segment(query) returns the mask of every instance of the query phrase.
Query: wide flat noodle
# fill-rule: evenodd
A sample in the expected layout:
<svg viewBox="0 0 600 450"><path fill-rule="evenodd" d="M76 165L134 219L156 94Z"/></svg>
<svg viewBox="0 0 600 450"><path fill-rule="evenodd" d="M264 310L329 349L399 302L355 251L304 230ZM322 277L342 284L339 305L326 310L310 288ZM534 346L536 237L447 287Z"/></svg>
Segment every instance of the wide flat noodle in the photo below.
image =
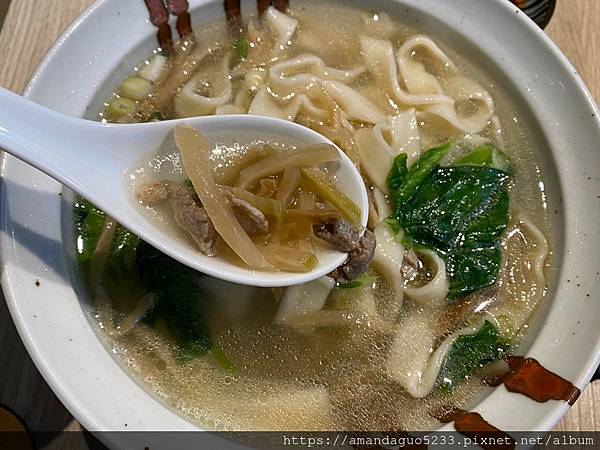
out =
<svg viewBox="0 0 600 450"><path fill-rule="evenodd" d="M546 238L537 226L527 218L519 217L517 224L510 228L507 233L503 245L504 262L497 295L498 299L489 309L488 313L495 318L505 317L509 319L511 327L516 331L522 330L537 307L546 290L547 279L543 269L549 254L549 248Z"/></svg>
<svg viewBox="0 0 600 450"><path fill-rule="evenodd" d="M275 43L272 52L272 57L273 57L280 53L289 45L298 25L298 21L282 13L273 7L269 7L264 14L264 20L271 33L274 37Z"/></svg>
<svg viewBox="0 0 600 450"><path fill-rule="evenodd" d="M395 317L399 311L402 305L403 289L401 272L400 271L404 255L404 246L400 243L400 239L391 229L386 223L383 222L376 226L374 232L377 242L374 259L372 264L393 290L395 294L388 297L389 302L384 311L386 317Z"/></svg>
<svg viewBox="0 0 600 450"><path fill-rule="evenodd" d="M453 99L442 93L441 86L437 92L433 91L426 94L415 94L408 91L400 86L398 75L398 67L395 59L393 46L391 42L364 36L361 39L361 45L367 67L376 80L377 85L381 86L392 99L398 103L404 105L420 105L444 103L452 103Z"/></svg>
<svg viewBox="0 0 600 450"><path fill-rule="evenodd" d="M391 39L396 32L396 26L391 18L387 13L380 11L374 13L370 12L368 13L364 13L362 17L364 25L364 30L370 35L382 39Z"/></svg>
<svg viewBox="0 0 600 450"><path fill-rule="evenodd" d="M372 195L378 216L383 220L389 217L393 213L392 206L390 201L382 191L377 188L372 188Z"/></svg>
<svg viewBox="0 0 600 450"><path fill-rule="evenodd" d="M467 326L447 337L436 347L439 337L436 330L437 315L426 309L413 309L400 325L390 348L386 365L386 373L388 377L396 381L415 398L422 398L431 393L437 382L449 351L456 340L463 335L472 335L478 332L484 324L484 320L480 317L475 324Z"/></svg>
<svg viewBox="0 0 600 450"><path fill-rule="evenodd" d="M413 106L437 116L453 127L465 133L479 133L486 127L494 112L493 100L487 91L474 81L462 75L451 59L427 36L417 35L406 41L399 50L395 59L392 42L364 36L360 39L366 64L376 81L385 91L390 98L400 106L408 107ZM440 68L440 74L436 75L428 72L424 64L414 58L416 51L424 48L429 58Z"/></svg>
<svg viewBox="0 0 600 450"><path fill-rule="evenodd" d="M387 177L392 167L394 158L401 153L407 154L407 162L410 167L419 157L421 153L420 135L414 108L397 115L389 117L383 122L378 123L372 128L359 130L355 135L355 141L359 150L361 167L373 185L383 192L388 194Z"/></svg>
<svg viewBox="0 0 600 450"><path fill-rule="evenodd" d="M328 119L330 115L329 112L316 106L313 102L307 95L303 94L296 96L292 101L287 104L277 100L277 98L270 94L269 89L265 87L259 90L253 100L248 111L249 114L265 116L277 118L292 121L296 119L300 112L303 112L314 120L323 121Z"/></svg>
<svg viewBox="0 0 600 450"><path fill-rule="evenodd" d="M439 308L445 306L450 283L446 271L446 266L444 260L432 250L420 250L419 253L427 256L435 266L435 276L429 282L422 286L417 288L405 286L404 291L409 298L424 307L433 308Z"/></svg>
<svg viewBox="0 0 600 450"><path fill-rule="evenodd" d="M318 311L324 308L328 297L335 285L335 281L329 277L325 276L308 283L287 287L278 309L274 322L285 324L296 316L312 312Z"/></svg>
<svg viewBox="0 0 600 450"><path fill-rule="evenodd" d="M418 35L406 41L398 52L397 62L400 73L408 90L421 95L425 92L443 93L454 100L451 104L445 102L424 107L424 110L435 114L449 122L454 127L466 133L476 133L482 130L493 115L494 105L489 93L473 80L464 76L448 56L428 36ZM423 64L416 61L413 57L417 49L425 49L428 55L441 69L442 74L437 77L427 72ZM459 109L461 103L468 102L468 113L461 113Z"/></svg>
<svg viewBox="0 0 600 450"><path fill-rule="evenodd" d="M269 71L270 85L272 89L277 95L284 96L297 93L309 91L314 85L324 80L346 82L351 83L365 70L363 66L350 70L344 70L328 67L322 59L315 55L309 54L304 54L296 57L278 62L272 65Z"/></svg>
<svg viewBox="0 0 600 450"><path fill-rule="evenodd" d="M445 94L440 79L427 71L423 64L417 61L413 57L417 48L424 47L428 52L430 57L434 60L441 66L453 73L458 73L458 69L450 58L429 38L423 35L416 35L406 41L398 51L397 58L398 68L407 90L414 94L424 95L433 93L438 94Z"/></svg>
<svg viewBox="0 0 600 450"><path fill-rule="evenodd" d="M176 113L178 117L191 117L209 115L214 114L218 108L223 106L230 102L233 93L231 80L229 76L229 67L230 55L227 55L221 62L214 71L206 70L200 71L187 83L183 87L175 99L174 105ZM203 84L207 85L208 94L203 94L197 93Z"/></svg>
<svg viewBox="0 0 600 450"><path fill-rule="evenodd" d="M249 109L250 114L258 114L294 120L301 111L317 122L335 119L332 111L328 111L317 105L326 105L334 102L334 108L338 108L342 118L348 120L355 120L373 124L385 120L385 116L378 107L356 90L346 83L352 83L365 69L360 67L350 70L344 70L327 67L322 59L314 55L306 54L297 57L275 63L269 68L269 79L267 85L258 92Z"/></svg>

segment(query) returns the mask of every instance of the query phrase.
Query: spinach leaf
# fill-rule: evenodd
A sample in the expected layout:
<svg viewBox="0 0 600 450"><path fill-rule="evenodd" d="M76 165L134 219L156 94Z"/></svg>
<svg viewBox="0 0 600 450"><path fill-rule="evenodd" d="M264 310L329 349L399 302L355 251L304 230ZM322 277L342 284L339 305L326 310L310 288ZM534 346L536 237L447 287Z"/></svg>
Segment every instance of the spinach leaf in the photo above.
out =
<svg viewBox="0 0 600 450"><path fill-rule="evenodd" d="M399 222L397 218L396 219L393 215L388 217L383 221L391 228L391 229L396 235L400 234L402 231L402 227Z"/></svg>
<svg viewBox="0 0 600 450"><path fill-rule="evenodd" d="M472 335L464 335L457 338L449 351L439 378L441 392L451 393L458 384L476 370L491 362L502 358L502 357L509 348L509 343L501 338L497 329L491 322L486 321L481 329L476 333Z"/></svg>
<svg viewBox="0 0 600 450"><path fill-rule="evenodd" d="M183 361L188 361L196 357L206 354L211 346L211 341L204 320L204 312L201 304L204 294L198 281L204 275L165 255L148 244L142 241L137 250L137 265L141 282L146 289L150 292L156 293L159 297L154 313L161 316L165 319L176 338L181 349L180 356Z"/></svg>
<svg viewBox="0 0 600 450"><path fill-rule="evenodd" d="M212 344L206 327L201 303L203 294L197 281L204 275L170 258L143 241L123 227L118 225L105 269L110 272L111 276L129 284L141 282L144 290L158 294L158 303L142 320L151 326L158 315L164 318L175 336L181 348L181 361L188 361L196 357L206 354ZM106 218L105 214L85 199L78 199L75 204L75 217L78 228L78 260L84 267L88 265L103 230ZM227 371L235 370L222 350L215 346L212 351L216 361Z"/></svg>
<svg viewBox="0 0 600 450"><path fill-rule="evenodd" d="M393 192L400 188L405 181L407 177L409 172L407 166L407 155L404 153L400 153L394 160L392 168L387 178L387 185L390 192Z"/></svg>
<svg viewBox="0 0 600 450"><path fill-rule="evenodd" d="M485 144L473 150L473 151L453 164L455 166L471 166L490 167L499 169L509 173L511 172L511 163L507 156L500 150L491 144Z"/></svg>
<svg viewBox="0 0 600 450"><path fill-rule="evenodd" d="M466 166L462 167L437 168L421 184L417 192L396 211L401 224L410 235L411 239L423 245L446 251L457 246L465 245L467 238L471 239L479 235L496 238L500 236L495 234L501 228L494 220L504 219L502 212L495 211L495 205L508 206L506 202L500 201L509 175L495 169Z"/></svg>
<svg viewBox="0 0 600 450"><path fill-rule="evenodd" d="M141 241L139 237L138 237L119 224L116 231L111 252L108 259L108 266L112 271L119 272L133 273L135 271L137 248Z"/></svg>
<svg viewBox="0 0 600 450"><path fill-rule="evenodd" d="M507 173L498 169L482 166L463 166L441 167L437 165L428 171L417 187L405 187L410 180L410 172L404 184L395 191L413 191L403 202L397 201L406 195L392 195L396 209L394 217L406 233L404 238L408 245L434 249L445 260L447 272L450 279L449 300L454 300L495 283L501 264L500 238L509 221L509 204L508 185L510 177ZM428 151L423 157L428 161L434 161Z"/></svg>
<svg viewBox="0 0 600 450"><path fill-rule="evenodd" d="M76 221L78 228L78 262L85 265L89 262L96 247L105 225L106 219L105 213L83 198L78 198L75 203L75 209ZM135 260L136 248L140 241L139 238L120 225L118 225L116 230L111 249L107 261L107 269L116 273L129 272L133 271L135 264Z"/></svg>
<svg viewBox="0 0 600 450"><path fill-rule="evenodd" d="M167 120L163 113L160 111L153 111L148 117L148 122L155 121L163 121Z"/></svg>
<svg viewBox="0 0 600 450"><path fill-rule="evenodd" d="M446 260L446 268L451 280L448 295L450 301L460 298L488 286L492 285L496 282L501 262L501 250L499 246L481 246L481 247L466 249L465 248L449 253Z"/></svg>
<svg viewBox="0 0 600 450"><path fill-rule="evenodd" d="M82 197L75 201L74 210L78 230L77 257L79 263L84 264L89 262L103 229L106 219L104 213Z"/></svg>
<svg viewBox="0 0 600 450"><path fill-rule="evenodd" d="M421 157L402 178L400 186L391 191L392 199L397 205L405 202L413 195L420 185L431 173L437 167L440 162L448 153L451 147L450 142L439 147L431 149L424 153ZM392 181L394 183L400 179L396 175ZM402 174L402 165L398 173ZM403 164L401 159L398 163ZM393 167L396 168L396 161Z"/></svg>

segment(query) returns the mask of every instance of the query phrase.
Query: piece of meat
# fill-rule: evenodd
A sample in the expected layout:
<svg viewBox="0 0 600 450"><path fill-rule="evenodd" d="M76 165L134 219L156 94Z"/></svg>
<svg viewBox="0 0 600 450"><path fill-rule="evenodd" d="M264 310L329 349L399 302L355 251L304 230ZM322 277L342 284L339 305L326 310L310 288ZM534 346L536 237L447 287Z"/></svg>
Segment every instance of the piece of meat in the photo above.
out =
<svg viewBox="0 0 600 450"><path fill-rule="evenodd" d="M151 182L141 187L136 193L136 197L141 204L145 206L150 206L167 201L169 198L169 187L172 181L166 180L159 180L161 181Z"/></svg>
<svg viewBox="0 0 600 450"><path fill-rule="evenodd" d="M374 233L367 229L362 237L360 237L358 245L350 251L347 259L344 264L329 274L329 276L335 279L339 283L347 283L359 277L365 273L374 257L376 246L376 239Z"/></svg>
<svg viewBox="0 0 600 450"><path fill-rule="evenodd" d="M218 235L208 214L191 190L180 184L173 183L169 190L170 198L170 203L174 213L174 218L177 224L189 233L203 253L208 256L216 256Z"/></svg>
<svg viewBox="0 0 600 450"><path fill-rule="evenodd" d="M329 274L333 278L338 282L345 283L353 280L365 273L374 257L376 245L376 239L374 234L370 230L366 230L363 236L361 237L359 230L347 221L342 218L337 220L329 220L313 225L313 231L316 236L327 242L340 251L348 253L348 257L344 264Z"/></svg>
<svg viewBox="0 0 600 450"><path fill-rule="evenodd" d="M168 180L162 180L150 183L142 187L136 194L138 199L143 205L150 206L167 201L168 200L173 211L175 222L190 235L197 245L202 253L208 256L216 256L218 235L210 218L197 197L191 190L181 184Z"/></svg>
<svg viewBox="0 0 600 450"><path fill-rule="evenodd" d="M236 217L244 229L249 235L264 234L268 232L269 228L268 220L262 212L247 202L243 200L233 197L230 204Z"/></svg>
<svg viewBox="0 0 600 450"><path fill-rule="evenodd" d="M249 203L234 196L230 191L223 189L222 192L227 200L228 200L236 218L240 223L245 231L250 235L264 234L268 232L269 228L269 223L263 212Z"/></svg>
<svg viewBox="0 0 600 450"><path fill-rule="evenodd" d="M406 250L404 254L401 269L402 279L406 281L411 281L417 277L418 272L422 265L419 259L417 254L412 250Z"/></svg>
<svg viewBox="0 0 600 450"><path fill-rule="evenodd" d="M360 236L358 229L345 220L341 219L342 220L330 220L321 222L317 224L313 225L313 231L316 236L330 244L337 249L343 252L350 252L359 246Z"/></svg>

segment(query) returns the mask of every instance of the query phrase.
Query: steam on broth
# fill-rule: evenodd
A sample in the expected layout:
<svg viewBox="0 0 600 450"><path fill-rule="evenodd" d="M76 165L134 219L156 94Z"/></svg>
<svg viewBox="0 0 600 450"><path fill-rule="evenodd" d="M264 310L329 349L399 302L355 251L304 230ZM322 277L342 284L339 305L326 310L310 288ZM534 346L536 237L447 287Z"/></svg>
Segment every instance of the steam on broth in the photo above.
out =
<svg viewBox="0 0 600 450"><path fill-rule="evenodd" d="M536 156L513 103L485 74L440 43L391 19L384 12L372 13L322 1L296 1L286 15L270 8L260 17L247 20L242 36L231 39L224 19L205 24L170 56L156 54L120 85L102 113L102 120L124 123L211 114L252 113L294 120L323 134L339 145L361 170L371 196L369 226L376 244L373 260L359 277L324 277L308 284L281 289L266 289L235 285L203 275L177 263L136 238L86 201L77 201L79 260L90 287L94 313L102 335L128 370L165 403L207 429L258 430L340 430L428 429L437 425L430 412L450 404L460 407L471 403L483 389L482 379L493 370L502 370L501 357L517 350L532 314L544 296L550 251L546 236L549 230ZM283 182L284 174L255 188L270 196ZM296 202L315 201L299 193Z"/></svg>

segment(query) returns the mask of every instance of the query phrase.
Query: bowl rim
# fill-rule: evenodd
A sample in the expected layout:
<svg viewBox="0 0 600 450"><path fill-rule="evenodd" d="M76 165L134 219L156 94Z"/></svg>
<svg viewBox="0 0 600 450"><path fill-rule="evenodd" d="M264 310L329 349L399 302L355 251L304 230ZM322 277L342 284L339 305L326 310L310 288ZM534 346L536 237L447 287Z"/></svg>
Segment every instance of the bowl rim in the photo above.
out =
<svg viewBox="0 0 600 450"><path fill-rule="evenodd" d="M13 270L14 256L8 251L15 249L7 235L10 228L10 214L3 208L4 234L0 251L0 262L3 268L2 283L8 307L20 336L36 366L56 394L69 410L84 427L92 431L106 429L106 417L99 419L104 411L96 411L91 404L86 404L77 397L54 361L49 363L30 333L31 319L23 316L17 292L23 279L20 272ZM586 117L585 123L588 133L600 136L600 112L591 94L572 65L545 33L513 6L503 0L488 3L487 8L494 8L498 14L511 14L514 18L512 24L516 30L530 36L532 46L542 50L549 56L556 70L564 75L563 83L576 90L572 92L572 101L580 106L579 110L593 117ZM51 67L55 58L72 35L78 31L83 24L92 20L96 12L105 6L117 2L114 0L98 0L79 16L58 39L43 59L24 92L24 96L30 96ZM589 381L600 360L600 336L594 333L595 339L587 345L590 355L581 359L585 362L572 370L575 374L568 379L582 389ZM569 408L566 404L555 402L531 411L537 418L532 423L535 429L550 429ZM479 412L492 423L497 416L487 404L499 402L501 393L506 398L509 394L500 387L487 397L473 410ZM11 173L7 171L7 166L12 164L9 157L3 153L0 168L3 179L11 179ZM376 3L401 3L419 10L414 0L383 0ZM178 416L182 420L176 421L178 429L198 429L184 419ZM531 350L540 360L547 356L539 353L542 349L535 350L535 342ZM565 202L574 195L571 188L563 193ZM586 230L589 223L578 223L574 230ZM521 400L510 403L519 408L529 404ZM198 0L191 2L192 8L211 0ZM2 183L2 200L5 205L6 186ZM597 306L592 318L597 320L600 311ZM558 288L564 287L564 273L561 276ZM543 349L559 347L562 341ZM574 258L567 253L564 261L570 261ZM150 400L157 402L147 392L143 392ZM592 238L598 238L597 230L593 230ZM554 157L558 154L556 150L551 148ZM547 322L544 328L550 327L553 323ZM594 261L590 254L586 254L589 260ZM477 5L474 9L480 10L482 5ZM459 4L465 0L456 0L455 3ZM571 212L576 212L579 218L580 209ZM166 407L160 406L166 412ZM443 429L453 429L447 426ZM569 214L565 219L570 220Z"/></svg>

